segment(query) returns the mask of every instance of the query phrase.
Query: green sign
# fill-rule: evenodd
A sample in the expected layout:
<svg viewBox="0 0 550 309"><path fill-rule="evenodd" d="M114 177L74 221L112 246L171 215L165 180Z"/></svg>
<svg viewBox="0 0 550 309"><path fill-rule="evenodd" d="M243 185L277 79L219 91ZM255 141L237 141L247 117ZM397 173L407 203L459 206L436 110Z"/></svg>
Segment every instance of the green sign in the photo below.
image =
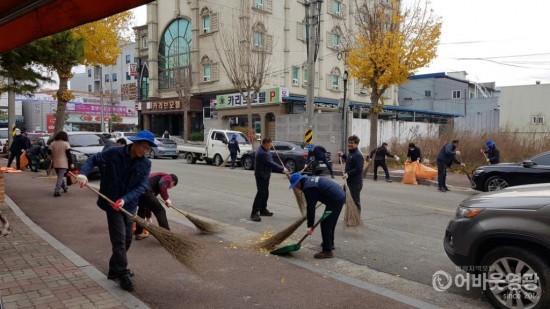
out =
<svg viewBox="0 0 550 309"><path fill-rule="evenodd" d="M252 105L270 104L277 103L282 103L282 98L288 96L289 96L289 90L286 88L281 88L277 88L262 90L256 94ZM216 101L215 105L217 109L232 107L246 106L246 99L238 93L228 94L220 95L216 96Z"/></svg>

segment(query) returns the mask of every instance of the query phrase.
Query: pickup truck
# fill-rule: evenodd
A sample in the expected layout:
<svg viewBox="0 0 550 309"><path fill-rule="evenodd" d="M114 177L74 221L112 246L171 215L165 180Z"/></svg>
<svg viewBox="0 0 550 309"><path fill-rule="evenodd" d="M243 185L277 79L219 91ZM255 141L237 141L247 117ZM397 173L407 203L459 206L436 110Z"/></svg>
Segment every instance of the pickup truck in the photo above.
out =
<svg viewBox="0 0 550 309"><path fill-rule="evenodd" d="M217 129L210 129L205 143L190 143L178 144L177 148L179 153L182 154L188 164L195 164L197 160L200 161L205 161L209 164L213 164L217 166L221 165L229 156L229 151L227 147L227 144L233 134L236 134L241 154L252 150L252 144L243 133L236 131ZM237 158L239 164L241 155L239 154Z"/></svg>

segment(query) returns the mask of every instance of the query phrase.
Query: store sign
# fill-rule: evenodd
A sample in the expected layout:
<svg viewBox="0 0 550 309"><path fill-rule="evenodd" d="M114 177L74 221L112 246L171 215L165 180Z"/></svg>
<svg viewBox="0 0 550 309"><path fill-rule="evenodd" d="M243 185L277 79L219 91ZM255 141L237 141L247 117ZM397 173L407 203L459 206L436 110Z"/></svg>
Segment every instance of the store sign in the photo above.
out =
<svg viewBox="0 0 550 309"><path fill-rule="evenodd" d="M84 114L101 115L101 104L81 104L67 103L66 108L67 112L72 113ZM104 114L110 114L108 115L114 114L122 116L129 116L137 114L134 109L124 106L113 106L108 104L104 104L103 107Z"/></svg>
<svg viewBox="0 0 550 309"><path fill-rule="evenodd" d="M147 109L150 110L166 110L181 109L181 104L179 100L174 100L172 101L163 101L147 102Z"/></svg>
<svg viewBox="0 0 550 309"><path fill-rule="evenodd" d="M137 64L135 63L131 63L130 62L129 67L130 76L138 76L137 68Z"/></svg>
<svg viewBox="0 0 550 309"><path fill-rule="evenodd" d="M55 133L55 124L56 118L54 114L47 114L46 118L47 128L47 132L50 133Z"/></svg>
<svg viewBox="0 0 550 309"><path fill-rule="evenodd" d="M252 104L254 105L267 104L278 103L282 103L282 98L290 95L288 88L282 88L280 87L271 89L263 90L257 93ZM231 94L221 95L216 96L216 105L215 103L217 109L224 108L233 107L246 106L247 103L245 98L238 93Z"/></svg>

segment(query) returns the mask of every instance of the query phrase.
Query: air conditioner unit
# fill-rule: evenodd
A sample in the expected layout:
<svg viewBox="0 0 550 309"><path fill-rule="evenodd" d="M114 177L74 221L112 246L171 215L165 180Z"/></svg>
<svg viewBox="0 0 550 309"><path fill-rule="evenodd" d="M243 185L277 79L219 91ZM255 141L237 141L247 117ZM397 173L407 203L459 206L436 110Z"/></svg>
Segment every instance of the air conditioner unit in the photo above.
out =
<svg viewBox="0 0 550 309"><path fill-rule="evenodd" d="M359 94L363 95L367 95L367 90L365 89L360 89Z"/></svg>
<svg viewBox="0 0 550 309"><path fill-rule="evenodd" d="M292 81L292 85L297 86L299 85L299 83L298 79L293 79Z"/></svg>
<svg viewBox="0 0 550 309"><path fill-rule="evenodd" d="M203 28L203 33L205 34L210 32L209 29L210 28Z"/></svg>
<svg viewBox="0 0 550 309"><path fill-rule="evenodd" d="M338 90L339 88L339 86L337 85L332 85L332 89L334 90Z"/></svg>
<svg viewBox="0 0 550 309"><path fill-rule="evenodd" d="M210 76L203 76L203 81L208 82L206 81L210 81Z"/></svg>

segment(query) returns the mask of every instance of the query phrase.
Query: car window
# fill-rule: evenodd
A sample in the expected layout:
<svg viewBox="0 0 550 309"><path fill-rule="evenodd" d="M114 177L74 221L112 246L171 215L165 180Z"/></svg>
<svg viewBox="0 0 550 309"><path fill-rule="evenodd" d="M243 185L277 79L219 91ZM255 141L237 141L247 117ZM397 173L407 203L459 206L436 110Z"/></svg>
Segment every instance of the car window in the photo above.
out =
<svg viewBox="0 0 550 309"><path fill-rule="evenodd" d="M6 129L2 129L4 130L0 130L0 138L8 138L8 130Z"/></svg>
<svg viewBox="0 0 550 309"><path fill-rule="evenodd" d="M237 134L237 142L240 144L246 145L250 145L250 143L249 141L243 133L239 132L234 134Z"/></svg>
<svg viewBox="0 0 550 309"><path fill-rule="evenodd" d="M538 165L550 165L550 153L546 153L533 158L532 159L533 162Z"/></svg>
<svg viewBox="0 0 550 309"><path fill-rule="evenodd" d="M165 138L160 138L155 140L158 141L164 144L175 144L177 143L173 141L173 140Z"/></svg>
<svg viewBox="0 0 550 309"><path fill-rule="evenodd" d="M69 135L69 144L73 147L78 147L99 146L104 146L104 144L99 134L76 134L74 135Z"/></svg>
<svg viewBox="0 0 550 309"><path fill-rule="evenodd" d="M223 141L223 140L225 137L223 133L219 132L213 132L212 138L215 140Z"/></svg>

